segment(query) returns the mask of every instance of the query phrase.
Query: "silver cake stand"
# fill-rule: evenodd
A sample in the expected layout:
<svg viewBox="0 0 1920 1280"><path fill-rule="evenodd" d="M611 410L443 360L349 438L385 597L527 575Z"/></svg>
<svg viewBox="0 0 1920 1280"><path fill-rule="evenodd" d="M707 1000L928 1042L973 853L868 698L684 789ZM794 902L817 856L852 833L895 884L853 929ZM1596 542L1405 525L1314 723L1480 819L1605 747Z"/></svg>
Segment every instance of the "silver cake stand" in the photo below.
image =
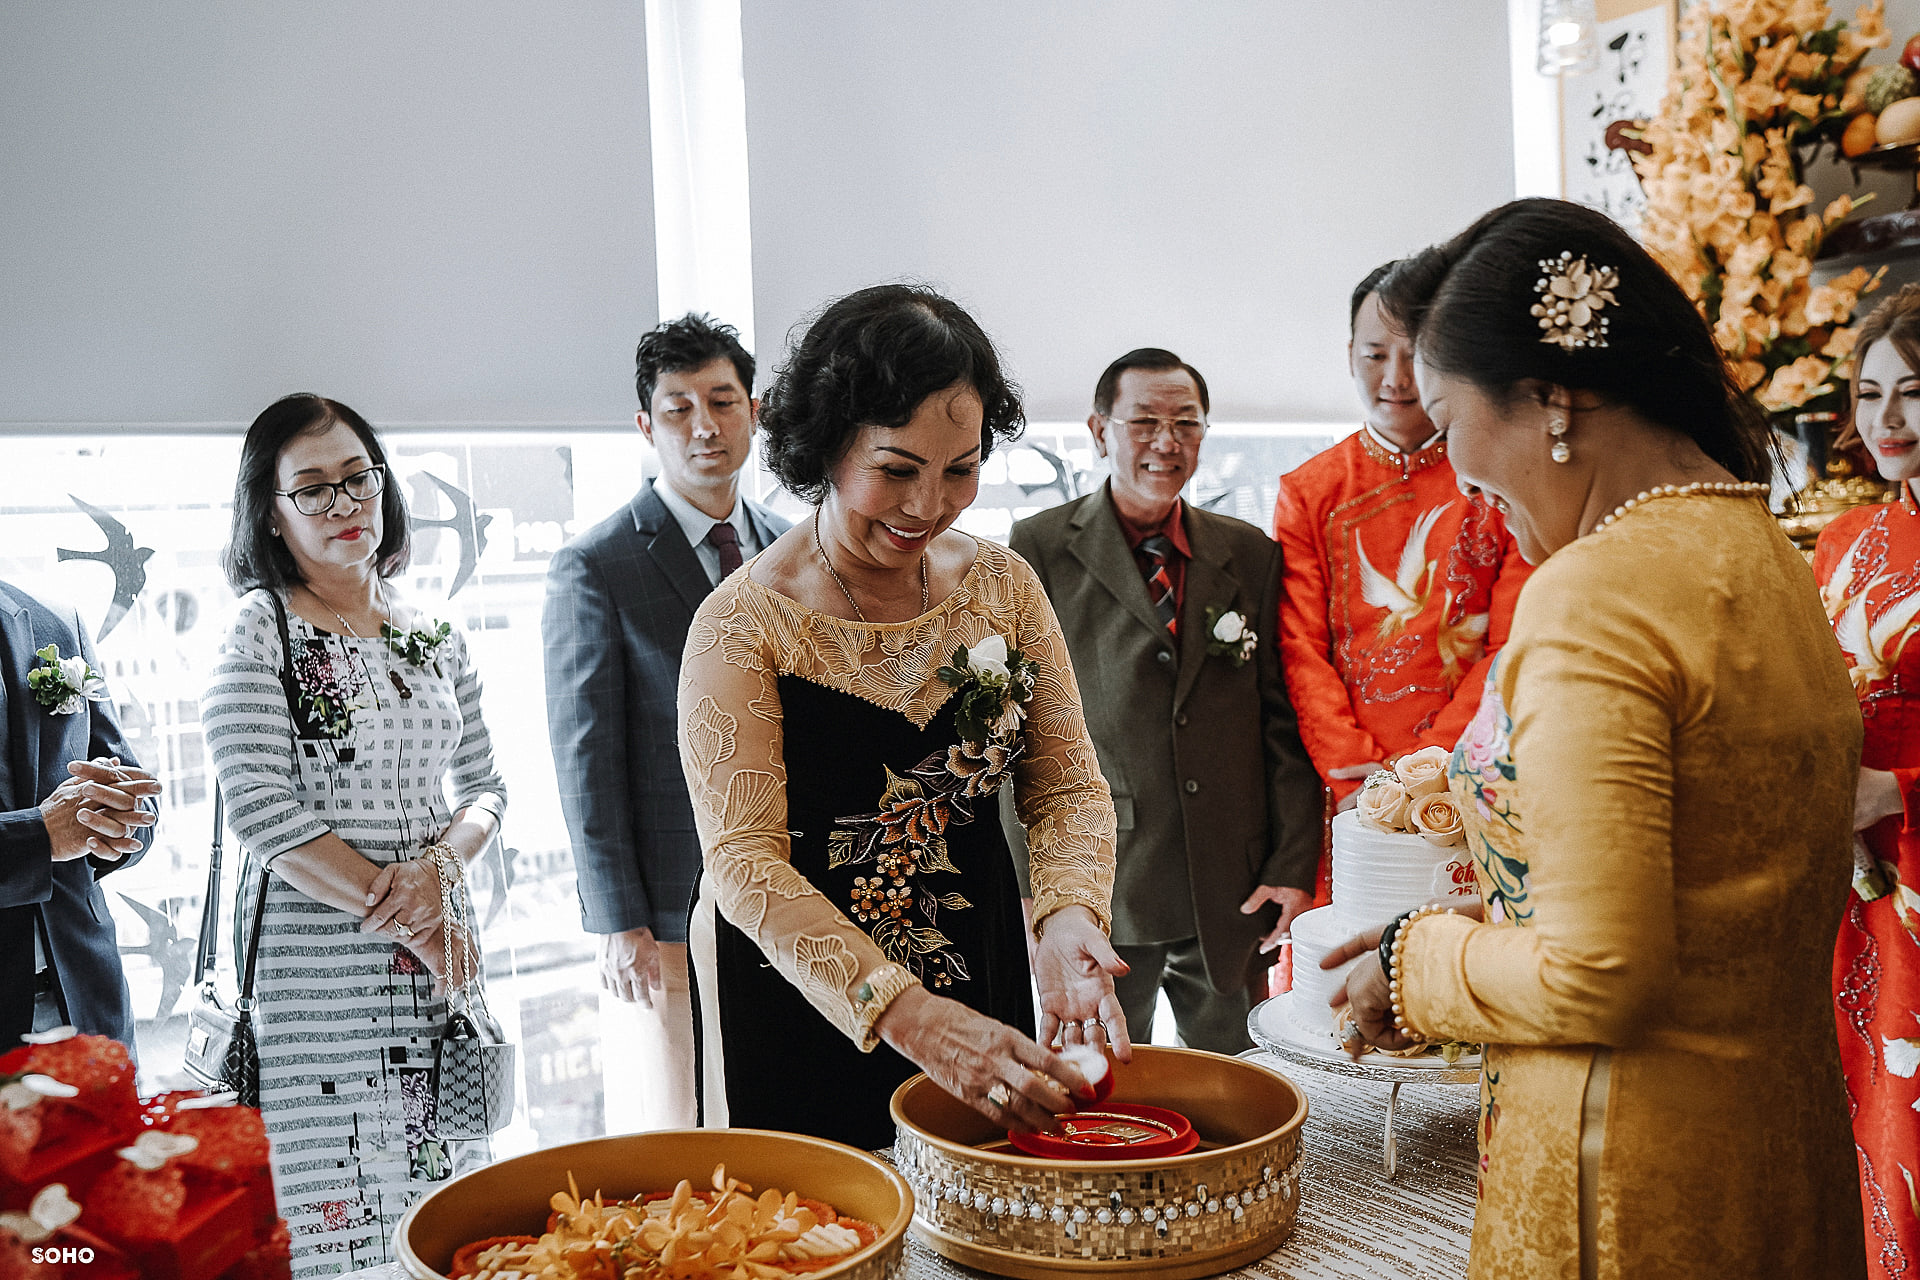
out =
<svg viewBox="0 0 1920 1280"><path fill-rule="evenodd" d="M1480 1054L1465 1054L1450 1064L1436 1054L1412 1058L1396 1058L1376 1053L1364 1054L1357 1062L1335 1046L1330 1037L1317 1038L1297 1025L1289 1015L1294 994L1290 992L1261 1002L1248 1015L1248 1031L1257 1048L1284 1060L1329 1073L1388 1084L1390 1088L1385 1115L1382 1151L1384 1173L1389 1180L1395 1176L1397 1160L1395 1117L1400 1089L1406 1083L1479 1084L1481 1061Z"/></svg>

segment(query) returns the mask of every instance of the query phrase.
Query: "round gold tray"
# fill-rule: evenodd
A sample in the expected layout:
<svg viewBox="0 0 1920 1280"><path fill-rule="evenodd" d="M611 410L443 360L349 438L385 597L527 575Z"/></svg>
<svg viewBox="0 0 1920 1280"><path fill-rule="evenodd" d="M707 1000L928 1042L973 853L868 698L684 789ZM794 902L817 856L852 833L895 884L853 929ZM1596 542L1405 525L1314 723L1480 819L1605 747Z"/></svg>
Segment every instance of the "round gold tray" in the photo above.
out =
<svg viewBox="0 0 1920 1280"><path fill-rule="evenodd" d="M1009 1147L1005 1132L919 1074L894 1093L895 1163L915 1191L914 1233L923 1243L954 1262L1022 1280L1057 1280L1101 1274L1140 1274L1170 1280L1216 1275L1259 1259L1291 1235L1299 1201L1300 1133L1308 1109L1305 1093L1281 1074L1251 1062L1193 1050L1136 1046L1132 1064L1116 1064L1114 1102L1165 1106L1187 1115L1203 1138L1198 1150L1171 1159L1070 1161L1029 1157Z"/></svg>
<svg viewBox="0 0 1920 1280"><path fill-rule="evenodd" d="M884 1280L900 1268L915 1199L906 1182L882 1161L854 1148L815 1138L757 1129L666 1130L610 1137L551 1148L505 1160L455 1179L418 1203L402 1217L396 1231L396 1250L406 1275L415 1280L442 1280L456 1248L493 1235L543 1233L553 1193L566 1190L571 1173L584 1196L600 1190L613 1199L672 1188L684 1177L698 1189L710 1186L715 1165L724 1163L728 1174L760 1190L771 1187L831 1203L838 1212L876 1224L882 1233L876 1243L835 1266L808 1275L839 1280Z"/></svg>

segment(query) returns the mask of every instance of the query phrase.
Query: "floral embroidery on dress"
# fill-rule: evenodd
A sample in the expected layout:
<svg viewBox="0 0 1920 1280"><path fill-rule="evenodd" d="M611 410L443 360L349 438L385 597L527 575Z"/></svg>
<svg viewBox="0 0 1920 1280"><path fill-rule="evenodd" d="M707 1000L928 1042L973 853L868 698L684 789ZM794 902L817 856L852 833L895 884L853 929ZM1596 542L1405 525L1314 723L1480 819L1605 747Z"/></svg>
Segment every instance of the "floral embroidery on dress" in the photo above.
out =
<svg viewBox="0 0 1920 1280"><path fill-rule="evenodd" d="M1489 669L1478 712L1452 755L1448 773L1470 797L1472 815L1469 848L1478 869L1489 921L1528 922L1532 914L1527 881L1529 863L1503 851L1488 834L1503 827L1517 836L1522 829L1508 787L1517 777L1511 754L1512 721L1497 690L1499 659Z"/></svg>
<svg viewBox="0 0 1920 1280"><path fill-rule="evenodd" d="M962 874L949 856L945 836L948 826L974 821L972 801L993 796L1008 777L1024 746L1019 738L1007 734L1002 740L962 743L931 754L902 777L886 769L887 785L876 813L839 817L829 837L828 868L873 864L876 875L855 877L850 892L850 913L889 960L905 966L922 982L935 989L970 979L969 967L937 924L939 910L965 910L973 905L959 892L940 893L915 883L915 877L939 873Z"/></svg>
<svg viewBox="0 0 1920 1280"><path fill-rule="evenodd" d="M365 676L347 655L335 652L325 642L302 637L296 640L292 666L300 691L300 706L312 731L318 736L338 740L348 738L352 732L353 712L363 707L360 696L369 686Z"/></svg>
<svg viewBox="0 0 1920 1280"><path fill-rule="evenodd" d="M1496 1095L1502 1074L1488 1066L1483 1071L1482 1121L1476 1175L1476 1202L1484 1198L1485 1184L1490 1164L1491 1145L1500 1117L1500 1106Z"/></svg>

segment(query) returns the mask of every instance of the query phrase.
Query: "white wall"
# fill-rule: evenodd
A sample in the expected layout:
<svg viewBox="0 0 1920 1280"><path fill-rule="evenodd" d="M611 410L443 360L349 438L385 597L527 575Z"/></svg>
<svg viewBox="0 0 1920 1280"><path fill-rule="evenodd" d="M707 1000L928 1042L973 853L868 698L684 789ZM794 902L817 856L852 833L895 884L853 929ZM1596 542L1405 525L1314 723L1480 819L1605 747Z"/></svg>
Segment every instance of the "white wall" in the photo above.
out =
<svg viewBox="0 0 1920 1280"><path fill-rule="evenodd" d="M1134 345L1171 346L1209 376L1218 418L1306 421L1358 418L1344 362L1348 292L1369 268L1451 234L1513 192L1506 4L1435 5L1429 0L1208 0L974 0L958 5L891 0L743 0L757 322L764 364L771 368L789 325L828 297L880 280L914 274L951 289L998 339L1027 390L1033 418L1083 418L1097 373Z"/></svg>
<svg viewBox="0 0 1920 1280"><path fill-rule="evenodd" d="M6 0L0 14L0 424L246 422L275 395L303 388L340 397L377 421L632 421L631 344L656 319L644 29L641 0L575 0L553 5L510 0L327 0L323 3Z"/></svg>

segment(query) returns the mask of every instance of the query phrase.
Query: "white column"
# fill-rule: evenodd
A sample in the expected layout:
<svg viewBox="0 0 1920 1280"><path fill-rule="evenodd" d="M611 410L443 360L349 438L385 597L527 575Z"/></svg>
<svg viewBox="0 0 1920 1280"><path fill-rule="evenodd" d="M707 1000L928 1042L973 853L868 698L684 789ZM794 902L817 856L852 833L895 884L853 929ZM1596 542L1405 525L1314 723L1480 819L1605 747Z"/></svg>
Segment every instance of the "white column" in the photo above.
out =
<svg viewBox="0 0 1920 1280"><path fill-rule="evenodd" d="M747 349L755 352L744 81L739 0L645 0L659 304L663 321L691 311L705 311L737 328Z"/></svg>
<svg viewBox="0 0 1920 1280"><path fill-rule="evenodd" d="M1510 66L1513 127L1515 198L1532 196L1561 197L1564 191L1561 157L1561 111L1559 79L1541 75L1536 68L1539 34L1540 0L1508 0L1510 37Z"/></svg>

